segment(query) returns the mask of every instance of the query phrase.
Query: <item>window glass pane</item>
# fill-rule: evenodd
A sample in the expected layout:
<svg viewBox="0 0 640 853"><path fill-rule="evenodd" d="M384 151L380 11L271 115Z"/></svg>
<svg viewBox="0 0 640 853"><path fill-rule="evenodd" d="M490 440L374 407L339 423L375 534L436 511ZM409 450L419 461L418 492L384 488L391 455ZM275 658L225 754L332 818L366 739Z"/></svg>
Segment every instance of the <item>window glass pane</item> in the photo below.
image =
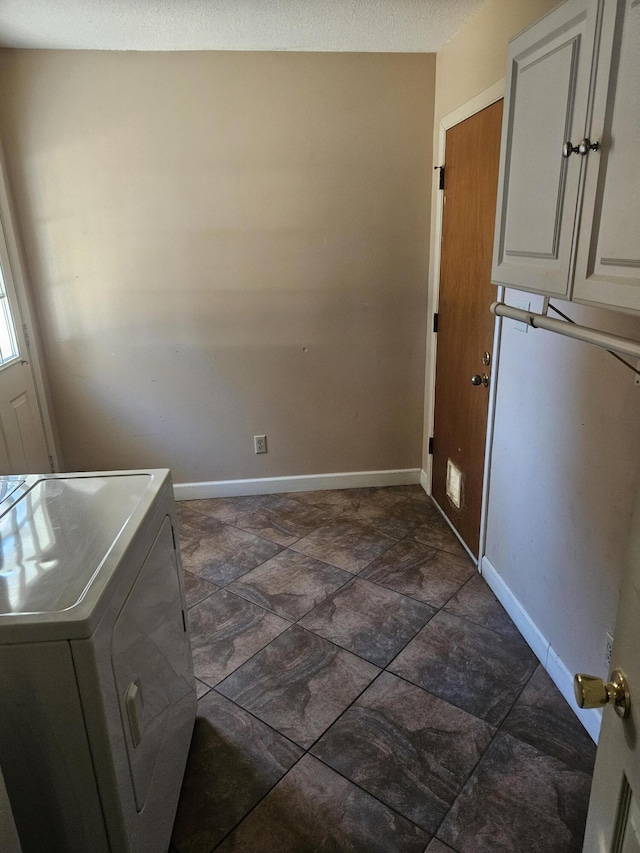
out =
<svg viewBox="0 0 640 853"><path fill-rule="evenodd" d="M0 366L18 357L18 351L14 324L6 292L3 272L0 265Z"/></svg>

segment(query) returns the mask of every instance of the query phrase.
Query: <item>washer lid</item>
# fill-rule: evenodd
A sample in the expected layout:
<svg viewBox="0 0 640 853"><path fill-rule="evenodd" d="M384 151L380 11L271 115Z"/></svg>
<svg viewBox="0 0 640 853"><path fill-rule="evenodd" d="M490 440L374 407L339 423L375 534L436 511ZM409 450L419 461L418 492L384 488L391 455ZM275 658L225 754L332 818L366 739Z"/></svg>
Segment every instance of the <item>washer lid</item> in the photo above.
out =
<svg viewBox="0 0 640 853"><path fill-rule="evenodd" d="M37 478L31 488L17 500L0 507L0 535L1 553L0 574L0 616L8 616L10 624L40 622L71 615L80 606L85 617L104 590L107 578L96 583L114 545L155 478L150 472L109 476L61 476Z"/></svg>

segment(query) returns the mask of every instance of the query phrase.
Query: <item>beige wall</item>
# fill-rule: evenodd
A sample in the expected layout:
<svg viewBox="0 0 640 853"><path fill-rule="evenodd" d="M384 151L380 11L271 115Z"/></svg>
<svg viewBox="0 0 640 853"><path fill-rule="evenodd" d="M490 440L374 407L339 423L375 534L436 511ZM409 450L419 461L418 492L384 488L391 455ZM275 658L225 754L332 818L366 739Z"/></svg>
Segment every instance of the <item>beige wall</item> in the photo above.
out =
<svg viewBox="0 0 640 853"><path fill-rule="evenodd" d="M171 465L177 482L345 471L419 467L421 455L434 59L431 55L208 53L129 53L4 51L0 58L0 126L39 313L58 427L67 470ZM254 456L252 436L267 433L269 454Z"/></svg>
<svg viewBox="0 0 640 853"><path fill-rule="evenodd" d="M570 672L590 671L606 675L603 657L606 631L614 629L621 572L625 562L634 489L640 477L640 395L631 372L602 351L543 331L531 331L526 335L514 330L511 320L503 324L497 392L493 463L491 469L487 541L487 557ZM491 0L437 55L435 140L440 120L505 75L507 40L556 5L546 0ZM574 305L562 307L577 322L640 339L640 319ZM533 310L542 310L542 299L531 296ZM522 295L510 291L509 298L522 300Z"/></svg>
<svg viewBox="0 0 640 853"><path fill-rule="evenodd" d="M489 0L477 14L437 54L436 113L437 120L448 114L505 76L508 40L559 3L555 0Z"/></svg>

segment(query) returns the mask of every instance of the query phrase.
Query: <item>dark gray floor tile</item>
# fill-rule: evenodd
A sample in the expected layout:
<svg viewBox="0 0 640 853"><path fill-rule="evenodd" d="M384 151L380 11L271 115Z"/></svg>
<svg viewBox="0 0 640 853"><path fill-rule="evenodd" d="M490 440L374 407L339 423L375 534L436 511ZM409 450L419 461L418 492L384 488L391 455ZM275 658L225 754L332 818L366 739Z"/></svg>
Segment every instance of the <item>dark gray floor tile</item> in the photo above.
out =
<svg viewBox="0 0 640 853"><path fill-rule="evenodd" d="M308 556L286 549L268 561L245 575L228 587L238 594L292 621L297 620L345 583L353 576L349 573Z"/></svg>
<svg viewBox="0 0 640 853"><path fill-rule="evenodd" d="M232 524L241 517L273 504L278 497L274 495L249 495L247 496L229 497L206 499L201 499L181 502L181 506L185 506L192 510L201 513L225 523Z"/></svg>
<svg viewBox="0 0 640 853"><path fill-rule="evenodd" d="M487 751L438 832L438 836L460 853L581 853L591 780L590 776L540 752L531 746L500 732Z"/></svg>
<svg viewBox="0 0 640 853"><path fill-rule="evenodd" d="M212 583L184 569L183 573L186 603L188 609L209 595L217 591L219 587Z"/></svg>
<svg viewBox="0 0 640 853"><path fill-rule="evenodd" d="M341 512L348 508L352 508L362 497L363 492L375 491L372 489L336 489L334 490L318 490L301 492L287 493L287 497L294 499L311 506L326 507L330 507L337 512Z"/></svg>
<svg viewBox="0 0 640 853"><path fill-rule="evenodd" d="M353 573L358 573L393 545L395 540L371 528L357 522L337 520L329 524L318 528L294 545L293 549Z"/></svg>
<svg viewBox="0 0 640 853"><path fill-rule="evenodd" d="M190 502L192 509L225 523L238 527L284 546L290 545L317 527L331 520L337 513L336 509L308 505L283 495L261 495L254 496L223 498Z"/></svg>
<svg viewBox="0 0 640 853"><path fill-rule="evenodd" d="M418 599L439 608L477 571L468 556L461 557L423 545L410 539L405 539L394 546L364 570L360 576L369 579L396 591Z"/></svg>
<svg viewBox="0 0 640 853"><path fill-rule="evenodd" d="M302 753L300 749L243 710L212 690L199 704L198 711L171 843L181 853L209 853L244 816L295 763Z"/></svg>
<svg viewBox="0 0 640 853"><path fill-rule="evenodd" d="M223 586L236 579L279 552L282 548L273 542L227 525L205 515L181 506L178 510L179 527L182 561L185 569L218 585Z"/></svg>
<svg viewBox="0 0 640 853"><path fill-rule="evenodd" d="M294 625L219 685L217 689L297 743L307 748L323 733L373 679L379 672L378 668L310 632Z"/></svg>
<svg viewBox="0 0 640 853"><path fill-rule="evenodd" d="M521 638L518 630L483 578L476 572L473 576L445 606L446 611L469 620L490 629L506 638L514 637Z"/></svg>
<svg viewBox="0 0 640 853"><path fill-rule="evenodd" d="M423 544L463 557L468 557L468 554L441 514L434 515L430 520L416 528L410 533L410 537Z"/></svg>
<svg viewBox="0 0 640 853"><path fill-rule="evenodd" d="M595 760L595 745L561 694L542 667L538 667L503 724L503 730L573 767L588 773L592 773Z"/></svg>
<svg viewBox="0 0 640 853"><path fill-rule="evenodd" d="M456 853L449 846L445 844L441 841L435 837L426 849L425 853Z"/></svg>
<svg viewBox="0 0 640 853"><path fill-rule="evenodd" d="M202 601L188 611L192 652L195 676L212 687L232 672L286 629L291 623L225 590L221 590Z"/></svg>
<svg viewBox="0 0 640 853"><path fill-rule="evenodd" d="M389 670L495 725L501 722L536 667L537 660L523 639L505 639L487 629L440 610L389 666Z"/></svg>
<svg viewBox="0 0 640 853"><path fill-rule="evenodd" d="M358 499L354 499L350 506L346 506L340 517L340 521L347 520L362 523L396 539L401 539L413 530L433 518L434 509L431 504L412 499L405 493L390 489L372 490Z"/></svg>
<svg viewBox="0 0 640 853"><path fill-rule="evenodd" d="M425 833L308 754L291 770L219 848L219 853L343 853L422 853L429 838Z"/></svg>
<svg viewBox="0 0 640 853"><path fill-rule="evenodd" d="M438 512L436 507L420 486L414 485L404 486L353 488L289 493L287 496L308 504L319 506L331 506L336 507L343 511L353 509L364 504L386 506L398 505L410 503L421 503L427 516L433 511Z"/></svg>
<svg viewBox="0 0 640 853"><path fill-rule="evenodd" d="M376 680L321 738L312 749L312 753L430 833L434 833L495 733L492 726L432 695L388 673L382 673Z"/></svg>
<svg viewBox="0 0 640 853"><path fill-rule="evenodd" d="M433 616L435 610L429 606L367 581L357 578L327 598L299 622L301 626L360 656L381 667L389 663L426 622Z"/></svg>
<svg viewBox="0 0 640 853"><path fill-rule="evenodd" d="M198 700L204 696L211 688L211 687L203 682L196 678L195 680L196 684L196 694Z"/></svg>
<svg viewBox="0 0 640 853"><path fill-rule="evenodd" d="M438 512L430 496L424 490L421 485L417 484L400 486L392 486L384 487L385 492L394 493L403 498L413 501L417 501L423 503L435 512Z"/></svg>

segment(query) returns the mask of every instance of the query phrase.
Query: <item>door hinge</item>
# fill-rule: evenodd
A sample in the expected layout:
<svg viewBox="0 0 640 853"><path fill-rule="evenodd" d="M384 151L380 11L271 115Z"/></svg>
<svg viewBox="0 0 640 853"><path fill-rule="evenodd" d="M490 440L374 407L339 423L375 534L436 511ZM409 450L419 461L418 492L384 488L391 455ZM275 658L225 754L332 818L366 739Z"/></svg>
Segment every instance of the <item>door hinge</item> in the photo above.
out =
<svg viewBox="0 0 640 853"><path fill-rule="evenodd" d="M30 337L28 328L26 324L23 324L22 326L25 343L28 349L30 346Z"/></svg>
<svg viewBox="0 0 640 853"><path fill-rule="evenodd" d="M439 317L439 313L434 313L433 316L433 332L436 333L438 332Z"/></svg>
<svg viewBox="0 0 640 853"><path fill-rule="evenodd" d="M428 444L428 453L429 455L433 455L434 449L434 437L432 436L433 437L429 437Z"/></svg>
<svg viewBox="0 0 640 853"><path fill-rule="evenodd" d="M443 165L434 167L434 170L440 170L439 177L439 190L444 190L445 186L445 166Z"/></svg>

